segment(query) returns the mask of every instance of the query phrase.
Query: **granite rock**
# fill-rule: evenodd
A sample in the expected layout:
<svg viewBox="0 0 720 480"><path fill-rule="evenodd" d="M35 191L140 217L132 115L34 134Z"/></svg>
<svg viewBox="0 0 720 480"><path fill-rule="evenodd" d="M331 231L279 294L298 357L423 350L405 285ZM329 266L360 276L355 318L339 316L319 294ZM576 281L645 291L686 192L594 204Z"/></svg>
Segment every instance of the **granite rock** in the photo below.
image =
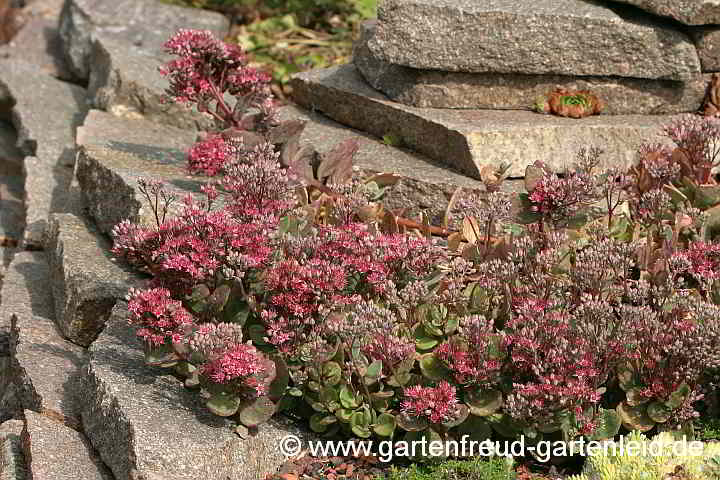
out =
<svg viewBox="0 0 720 480"><path fill-rule="evenodd" d="M126 306L120 303L114 309L106 328L90 348L85 379L80 389L84 399L82 414L84 431L118 480L145 479L186 480L256 480L275 470L284 459L278 449L279 440L290 433L306 440L306 435L287 421L274 420L260 426L257 434L244 439L237 436L226 420L209 413L198 394L185 389L176 377L145 365L140 341L128 325Z"/></svg>
<svg viewBox="0 0 720 480"><path fill-rule="evenodd" d="M0 259L0 271L9 261L10 252L8 248L16 247L22 237L25 213L23 202L23 189L22 160L23 156L15 146L16 136L13 128L0 121L0 250L3 258Z"/></svg>
<svg viewBox="0 0 720 480"><path fill-rule="evenodd" d="M48 280L49 270L43 254L39 252L17 252L9 267L2 286L3 314L0 327L6 328L10 323L10 361L2 377L6 383L0 405L0 421L19 416L23 410L32 410L55 418L71 427L79 427L76 381L83 354L83 349L63 339L54 322L53 300Z"/></svg>
<svg viewBox="0 0 720 480"><path fill-rule="evenodd" d="M41 414L26 409L25 414L25 427L22 432L21 438L26 465L32 479L77 480L112 480L112 476L96 455L82 434L68 427Z"/></svg>
<svg viewBox="0 0 720 480"><path fill-rule="evenodd" d="M653 14L674 19L687 25L697 25L720 24L720 3L716 0L614 0L614 1L635 6L645 10Z"/></svg>
<svg viewBox="0 0 720 480"><path fill-rule="evenodd" d="M46 249L50 270L50 282L55 303L56 321L65 338L84 347L90 345L101 331L116 301L126 295L128 288L140 285L141 280L130 268L119 265L110 252L111 243L97 232L93 226L71 214L54 214L50 216Z"/></svg>
<svg viewBox="0 0 720 480"><path fill-rule="evenodd" d="M469 72L610 76L675 80L687 80L700 71L699 61L694 47L687 35L632 8L620 5L614 8L597 1L575 0L540 0L528 4L514 0L489 0L481 2L469 0L387 0L379 4L377 34L368 45L375 55L386 62L422 69Z"/></svg>
<svg viewBox="0 0 720 480"><path fill-rule="evenodd" d="M37 67L16 59L2 59L0 63L0 104L6 103L12 106L12 121L18 133L18 145L23 154L30 156L24 161L25 182L26 227L23 242L26 249L42 249L48 213L67 211L67 191L72 178L72 171L75 159L75 128L82 122L87 110L85 89L59 80L48 75Z"/></svg>
<svg viewBox="0 0 720 480"><path fill-rule="evenodd" d="M395 101L408 105L427 108L463 108L529 110L539 97L544 97L558 87L574 90L589 89L606 103L605 114L659 114L693 112L698 110L705 95L705 82L701 74L696 74L688 81L657 80L617 77L584 77L561 75L542 75L491 73L446 72L434 70L423 70L391 64L379 59L368 47L368 43L374 35L376 22L372 20L362 24L360 39L354 45L353 62L369 84Z"/></svg>
<svg viewBox="0 0 720 480"><path fill-rule="evenodd" d="M22 451L21 437L20 436L24 427L24 422L21 420L8 420L0 425L0 480L28 480L28 474L26 468L24 455Z"/></svg>
<svg viewBox="0 0 720 480"><path fill-rule="evenodd" d="M163 44L179 29L192 29L209 30L223 38L227 33L229 26L228 19L217 13L165 4L157 0L66 0L60 18L60 35L63 40L65 55L72 72L81 79L89 79L91 68L91 53L93 41L100 37L112 38L129 46L140 46L152 52L159 53L163 52Z"/></svg>
<svg viewBox="0 0 720 480"><path fill-rule="evenodd" d="M695 43L701 63L703 72L720 72L720 26L711 26L707 27L693 27L688 30Z"/></svg>
<svg viewBox="0 0 720 480"><path fill-rule="evenodd" d="M66 65L63 53L62 46L57 27L57 19L51 20L40 17L35 17L30 19L16 35L9 44L0 46L0 58L15 58L39 67L45 73L63 80L73 80L73 76Z"/></svg>
<svg viewBox="0 0 720 480"><path fill-rule="evenodd" d="M137 188L139 179L147 178L165 181L168 191L178 193L199 192L204 181L187 173L185 153L195 140L195 133L143 120L134 120L116 117L110 114L94 110L89 113L85 123L78 131L78 163L76 172L86 209L102 233L109 234L117 223L126 219L154 224L154 216L145 199Z"/></svg>
<svg viewBox="0 0 720 480"><path fill-rule="evenodd" d="M479 178L479 170L486 164L511 163L510 175L514 177L522 176L527 165L540 160L553 169L562 170L573 164L578 150L581 146L593 145L603 149L602 166L627 166L634 161L637 147L647 141L659 141L654 138L660 131L660 127L673 117L667 116L618 115L589 117L579 120L519 111L426 109L410 107L390 101L367 85L352 65L336 67L297 74L292 78L293 97L296 102L309 109L318 110L342 124L362 130L380 138L389 134L398 138L407 146L468 175Z"/></svg>

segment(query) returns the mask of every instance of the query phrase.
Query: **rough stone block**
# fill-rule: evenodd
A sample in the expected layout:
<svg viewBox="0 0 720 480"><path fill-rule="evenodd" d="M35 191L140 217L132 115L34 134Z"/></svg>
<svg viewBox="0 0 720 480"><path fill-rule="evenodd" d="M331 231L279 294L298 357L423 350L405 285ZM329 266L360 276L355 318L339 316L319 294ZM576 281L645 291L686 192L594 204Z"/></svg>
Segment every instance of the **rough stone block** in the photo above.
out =
<svg viewBox="0 0 720 480"><path fill-rule="evenodd" d="M8 420L0 425L0 480L26 480L28 476L26 468L24 455L22 451L21 438L20 436L24 427L24 422L21 420Z"/></svg>
<svg viewBox="0 0 720 480"><path fill-rule="evenodd" d="M85 89L51 77L38 68L14 59L0 61L0 105L4 100L12 105L12 121L18 133L18 145L23 153L32 157L26 158L23 166L25 173L32 171L32 175L25 175L26 209L26 230L24 234L24 247L30 249L42 248L47 217L52 212L67 211L67 191L70 184L75 156L75 129L82 121L87 111Z"/></svg>
<svg viewBox="0 0 720 480"><path fill-rule="evenodd" d="M79 147L77 177L87 210L101 232L109 234L114 226L121 221L127 219L152 223L155 219L144 198L137 189L137 182L141 177L165 181L168 189L181 192L198 192L203 181L187 174L185 152L195 142L195 133L146 121L121 118L99 111L90 111L84 126L79 129L77 142Z"/></svg>
<svg viewBox="0 0 720 480"><path fill-rule="evenodd" d="M10 327L10 362L3 376L7 383L0 406L0 420L12 418L24 409L43 413L56 418L71 427L79 425L75 382L82 358L83 349L63 339L54 322L53 300L48 280L49 270L43 254L39 252L17 252L9 267L2 286L3 307L2 328Z"/></svg>
<svg viewBox="0 0 720 480"><path fill-rule="evenodd" d="M97 336L104 326L116 301L125 296L129 287L139 285L140 279L129 267L125 268L117 263L110 252L111 243L97 232L95 228L72 214L54 214L50 216L46 249L50 270L50 281L55 304L56 322L65 337L71 341L83 346L88 346Z"/></svg>
<svg viewBox="0 0 720 480"><path fill-rule="evenodd" d="M28 470L31 478L39 480L43 479L66 480L112 480L112 476L96 455L82 434L68 427L41 414L26 409L25 414L25 427L22 432L22 444Z"/></svg>
<svg viewBox="0 0 720 480"><path fill-rule="evenodd" d="M658 79L686 80L700 71L699 59L691 40L686 34L635 9L621 6L611 9L607 3L579 0L540 0L530 3L513 0L387 0L378 4L378 32L369 45L371 50L381 59L390 63L423 69L470 72L612 76Z"/></svg>
<svg viewBox="0 0 720 480"><path fill-rule="evenodd" d="M645 10L656 15L668 17L688 25L697 25L720 24L720 4L715 0L613 0L617 2L633 5Z"/></svg>
<svg viewBox="0 0 720 480"><path fill-rule="evenodd" d="M16 247L22 237L25 213L23 202L23 194L22 155L15 147L16 136L12 127L0 122L0 248L3 258L0 259L0 270L9 263L9 254L5 250L9 247Z"/></svg>
<svg viewBox="0 0 720 480"><path fill-rule="evenodd" d="M73 76L66 65L63 53L62 46L57 27L57 19L51 20L40 17L35 17L30 19L16 35L9 44L0 46L0 57L14 58L39 67L46 74L65 80L72 80Z"/></svg>
<svg viewBox="0 0 720 480"><path fill-rule="evenodd" d="M209 30L223 38L230 27L227 18L217 13L165 4L157 0L67 0L63 8L60 19L60 34L64 44L65 56L72 71L80 78L85 79L89 78L91 67L91 52L93 40L101 36L115 39L127 45L141 46L149 51L160 53L163 49L162 45L179 29L192 29Z"/></svg>
<svg viewBox="0 0 720 480"><path fill-rule="evenodd" d="M703 72L720 72L720 26L712 26L708 27L695 27L688 30L695 43L701 63Z"/></svg>
<svg viewBox="0 0 720 480"><path fill-rule="evenodd" d="M380 59L368 48L368 43L374 35L376 20L363 23L360 40L355 43L353 54L353 62L369 84L395 101L411 106L427 108L460 108L530 110L538 97L546 97L548 93L559 87L575 90L589 89L606 103L605 114L659 114L693 112L698 110L705 95L706 83L702 75L697 74L689 81L654 80L618 77L584 77L561 75L545 75L448 72L418 69L391 64Z"/></svg>
<svg viewBox="0 0 720 480"><path fill-rule="evenodd" d="M342 66L296 74L291 83L294 101L307 108L320 111L338 122L364 131L381 138L388 133L397 136L407 146L468 175L479 178L479 169L488 164L511 163L510 176L522 176L527 165L540 160L553 169L562 170L572 165L581 146L593 145L603 149L602 166L627 166L635 160L636 148L646 141L655 140L661 126L669 121L671 116L611 115L590 117L579 120L519 111L425 109L410 107L390 101L367 85L352 65Z"/></svg>
<svg viewBox="0 0 720 480"><path fill-rule="evenodd" d="M209 413L198 394L187 390L176 377L145 365L140 342L127 324L127 309L120 302L115 308L106 328L90 348L86 370L87 374L81 388L83 398L82 415L84 431L118 480L143 479L186 480L256 480L275 470L284 459L278 450L279 441L285 436L291 434L307 439L305 434L285 421L275 420L260 426L258 434L243 440L239 438L225 420Z"/></svg>

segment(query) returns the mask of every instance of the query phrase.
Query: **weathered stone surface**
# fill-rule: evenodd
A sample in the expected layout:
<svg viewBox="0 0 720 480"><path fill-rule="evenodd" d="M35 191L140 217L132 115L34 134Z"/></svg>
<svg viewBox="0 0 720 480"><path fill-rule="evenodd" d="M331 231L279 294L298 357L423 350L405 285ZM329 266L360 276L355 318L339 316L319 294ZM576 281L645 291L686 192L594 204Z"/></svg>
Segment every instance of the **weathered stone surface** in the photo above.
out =
<svg viewBox="0 0 720 480"><path fill-rule="evenodd" d="M33 172L26 176L26 230L24 234L25 248L34 249L42 247L47 217L51 212L65 211L67 203L66 193L71 180L75 154L74 139L76 126L81 124L87 110L84 89L51 77L38 68L14 59L0 60L0 105L5 100L15 104L12 109L12 120L18 132L18 145L23 153L32 157L25 160L23 167L25 172Z"/></svg>
<svg viewBox="0 0 720 480"><path fill-rule="evenodd" d="M362 132L345 127L319 114L305 111L294 106L287 106L280 110L280 119L299 119L307 122L300 142L312 144L319 152L328 151L336 145L350 138L359 139L359 148L354 157L354 168L362 178L378 173L393 173L399 175L401 179L398 184L386 191L383 201L386 206L394 211L403 210L405 217L416 218L422 212L427 212L433 224L440 224L450 198L458 187L484 190L481 182L463 175L439 163L424 156L388 145ZM504 184L509 190L519 187L514 182L509 181Z"/></svg>
<svg viewBox="0 0 720 480"><path fill-rule="evenodd" d="M24 224L24 208L22 200L23 196L22 155L15 146L16 136L13 128L0 121L0 251L2 251L0 262L0 271L9 261L7 247L16 247L21 238Z"/></svg>
<svg viewBox="0 0 720 480"><path fill-rule="evenodd" d="M82 434L68 427L41 414L26 409L25 414L25 427L22 433L22 444L28 470L32 479L81 480L112 480L112 476L96 455Z"/></svg>
<svg viewBox="0 0 720 480"><path fill-rule="evenodd" d="M0 425L0 480L25 480L28 478L20 436L24 427L24 422L21 420L8 420Z"/></svg>
<svg viewBox="0 0 720 480"><path fill-rule="evenodd" d="M118 480L142 479L193 480L200 478L208 480L255 480L274 470L284 460L278 449L279 440L290 433L305 438L304 434L285 421L275 420L261 426L257 435L241 440L224 420L209 413L198 394L185 389L177 378L145 365L140 343L127 323L127 312L124 305L118 303L106 328L90 348L86 376L81 388L83 399L82 416L84 431Z"/></svg>
<svg viewBox="0 0 720 480"><path fill-rule="evenodd" d="M0 405L0 421L17 416L24 408L55 417L70 426L79 426L75 381L82 357L83 349L64 340L55 326L52 296L48 280L49 270L43 254L39 252L16 252L3 281L2 293L3 305L1 322L4 329L10 326L10 363L2 378L7 382Z"/></svg>
<svg viewBox="0 0 720 480"><path fill-rule="evenodd" d="M110 254L111 243L97 232L95 228L72 214L54 214L50 216L46 249L50 270L50 281L55 304L56 322L65 337L71 341L83 346L88 346L102 330L114 304L127 293L129 287L139 286L139 277L128 268L123 268Z"/></svg>
<svg viewBox="0 0 720 480"><path fill-rule="evenodd" d="M445 164L450 165L473 177L479 177L479 169L486 164L512 163L511 176L522 176L526 166L540 159L553 169L564 169L573 164L579 146L595 145L605 150L604 165L627 166L634 160L637 147L645 141L651 140L671 117L628 115L590 117L578 120L517 111L423 109L405 106L388 100L365 84L353 66L345 65L295 75L291 83L294 100L309 109L321 111L338 122L367 132L379 137L389 134L399 137L404 144Z"/></svg>
<svg viewBox="0 0 720 480"><path fill-rule="evenodd" d="M169 190L198 192L203 181L187 174L185 153L195 140L195 133L142 120L132 120L93 110L89 113L84 126L79 129L77 141L79 147L77 176L87 210L101 232L108 234L116 224L125 219L154 223L154 217L146 201L136 187L139 178L152 178L165 181Z"/></svg>
<svg viewBox="0 0 720 480"><path fill-rule="evenodd" d="M111 112L115 115L138 119L142 118L183 128L194 128L207 129L213 125L213 118L209 115L176 103L163 101L164 92L168 85L167 79L161 75L158 69L167 62L169 56L146 47L128 44L110 37L100 36L93 43L91 54L91 69L88 90L89 96L92 100L94 107Z"/></svg>
<svg viewBox="0 0 720 480"><path fill-rule="evenodd" d="M695 27L688 30L695 43L701 63L703 72L720 72L720 26L712 26L708 27Z"/></svg>
<svg viewBox="0 0 720 480"><path fill-rule="evenodd" d="M557 87L578 90L589 89L606 102L605 114L657 114L693 112L699 109L705 94L705 83L701 74L696 74L691 81L654 80L618 77L583 77L560 75L544 75L448 72L416 69L388 63L376 57L368 47L368 42L374 35L376 22L372 20L363 24L359 41L354 44L353 62L369 84L395 101L408 105L426 108L464 108L530 110L538 97L545 97Z"/></svg>
<svg viewBox="0 0 720 480"><path fill-rule="evenodd" d="M63 40L66 58L71 69L79 78L85 79L89 78L91 67L91 52L93 40L102 36L120 41L128 46L133 45L158 53L163 51L162 45L180 28L189 29L211 30L222 38L228 32L229 23L225 17L216 13L164 4L156 0L67 0L60 17L60 34Z"/></svg>
<svg viewBox="0 0 720 480"><path fill-rule="evenodd" d="M628 4L636 6L656 15L668 17L688 25L697 25L720 24L720 3L716 0L614 0L614 1Z"/></svg>
<svg viewBox="0 0 720 480"><path fill-rule="evenodd" d="M72 80L73 76L66 65L63 54L62 46L57 27L57 18L53 21L40 17L30 19L16 35L9 44L0 46L0 57L13 58L24 61L38 67L45 73L64 80Z"/></svg>
<svg viewBox="0 0 720 480"><path fill-rule="evenodd" d="M621 6L612 9L602 2L578 0L548 0L532 2L532 6L515 0L488 0L481 2L466 0L388 0L379 4L377 33L369 45L378 58L391 63L417 68L451 71L507 73L612 76L659 79L684 80L701 71L697 54L691 41L684 33L651 19L634 9Z"/></svg>

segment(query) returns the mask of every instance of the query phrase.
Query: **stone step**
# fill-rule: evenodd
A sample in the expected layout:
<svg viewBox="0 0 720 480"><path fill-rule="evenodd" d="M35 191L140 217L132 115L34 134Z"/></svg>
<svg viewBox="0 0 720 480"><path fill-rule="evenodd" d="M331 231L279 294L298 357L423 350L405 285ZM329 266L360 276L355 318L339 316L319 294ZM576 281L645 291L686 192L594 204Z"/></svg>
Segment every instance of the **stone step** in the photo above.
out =
<svg viewBox="0 0 720 480"><path fill-rule="evenodd" d="M0 480L28 480L29 478L22 449L21 435L24 428L24 422L21 420L8 420L0 425Z"/></svg>
<svg viewBox="0 0 720 480"><path fill-rule="evenodd" d="M227 34L229 26L227 18L220 14L203 10L169 5L158 0L67 0L64 5L60 18L60 34L63 41L66 58L72 71L81 79L88 79L91 71L91 59L90 55L93 41L100 37L112 38L125 44L142 47L154 52L162 52L164 43L179 29L190 29L209 30L223 38Z"/></svg>
<svg viewBox="0 0 720 480"><path fill-rule="evenodd" d="M146 200L138 190L138 179L147 178L165 181L168 189L178 193L199 192L204 179L188 175L186 167L186 151L194 142L197 135L193 132L151 122L117 117L101 111L93 110L88 114L84 125L78 129L78 162L76 174L88 213L102 233L109 234L114 226L125 219L151 224L155 222Z"/></svg>
<svg viewBox="0 0 720 480"><path fill-rule="evenodd" d="M23 153L28 156L23 163L26 184L25 189L26 225L23 242L26 249L42 249L48 213L68 211L68 189L71 181L75 155L74 139L76 126L80 124L87 110L85 95L85 89L56 79L46 74L39 68L15 59L0 60L0 105L12 106L11 114L14 125L18 133L18 145Z"/></svg>
<svg viewBox="0 0 720 480"><path fill-rule="evenodd" d="M142 281L141 277L130 268L119 264L110 252L111 243L87 222L71 214L54 214L50 216L46 249L50 271L50 282L55 303L56 321L65 338L75 343L86 347L91 344L103 328L112 308L117 300L124 297L131 286L139 287Z"/></svg>
<svg viewBox="0 0 720 480"><path fill-rule="evenodd" d="M243 440L233 432L233 428L223 418L212 415L205 407L199 393L187 390L176 377L145 365L141 343L128 325L126 305L119 303L114 309L105 329L90 347L85 380L79 389L83 398L82 415L84 431L117 479L214 480L256 480L275 470L284 459L278 448L280 440L287 435L296 435L304 442L308 436L284 419L277 418L259 427L258 433Z"/></svg>
<svg viewBox="0 0 720 480"><path fill-rule="evenodd" d="M638 7L656 15L668 17L688 25L697 25L720 24L720 4L715 0L613 0L616 2L628 4Z"/></svg>
<svg viewBox="0 0 720 480"><path fill-rule="evenodd" d="M49 281L49 269L43 252L18 252L14 256L3 281L2 290L2 317L0 321L0 333L9 332L10 362L5 362L1 377L4 385L0 385L2 396L0 403L0 421L18 417L25 409L51 416L71 427L79 428L78 401L76 383L84 349L63 339L54 322L54 307Z"/></svg>
<svg viewBox="0 0 720 480"><path fill-rule="evenodd" d="M374 38L377 21L371 20L363 23L359 40L355 43L353 51L353 62L369 84L393 100L407 105L424 108L461 108L531 110L538 98L545 97L557 87L573 90L590 90L606 103L603 113L614 114L658 114L694 112L699 109L705 96L708 77L697 73L688 81L655 80L619 77L600 77L556 75L532 75L526 74L445 72L434 70L422 70L389 63L382 60L373 53L367 44Z"/></svg>
<svg viewBox="0 0 720 480"><path fill-rule="evenodd" d="M28 471L31 479L78 480L113 480L112 476L94 452L82 434L44 415L26 409L25 414L25 426L22 432L22 445Z"/></svg>
<svg viewBox="0 0 720 480"><path fill-rule="evenodd" d="M508 73L609 76L657 79L684 80L701 71L698 56L690 38L673 26L639 10L620 5L611 8L609 3L579 0L539 0L530 4L511 0L486 0L482 2L467 0L386 0L378 5L378 31L370 45L372 52L385 62L417 68L450 71Z"/></svg>
<svg viewBox="0 0 720 480"><path fill-rule="evenodd" d="M409 147L468 175L479 178L479 171L484 165L511 162L511 176L522 176L527 165L540 160L553 169L561 170L572 165L580 146L595 146L603 149L602 166L626 166L633 162L639 145L654 138L660 127L668 122L673 116L607 115L588 117L580 120L520 111L430 109L410 107L390 101L366 84L353 65L344 65L295 74L291 82L294 100L306 108L318 111L345 125L359 129L381 138L386 135L394 135Z"/></svg>
<svg viewBox="0 0 720 480"><path fill-rule="evenodd" d="M362 179L377 173L394 173L402 179L394 187L388 190L383 198L384 205L393 210L403 210L406 217L416 218L423 212L428 213L431 221L435 225L441 224L449 199L458 187L477 190L485 190L478 180L463 175L448 167L417 153L387 145L365 133L341 125L320 114L307 111L291 105L283 108L280 115L282 119L299 119L307 122L301 138L301 143L311 144L320 152L326 152L341 142L354 137L359 140L359 148L354 157L354 167ZM522 187L521 182L509 180L502 185L507 190L516 191Z"/></svg>
<svg viewBox="0 0 720 480"><path fill-rule="evenodd" d="M206 178L187 175L185 153L195 138L194 133L145 121L119 118L103 112L92 110L78 133L79 150L77 175L85 204L100 231L108 234L116 224L125 219L154 224L154 218L144 197L139 193L137 181L141 178L152 178L166 181L169 189L180 195L189 192L198 193ZM481 189L481 183L424 156L389 146L363 133L350 129L319 115L289 106L281 109L280 116L283 120L300 119L307 122L301 141L313 144L322 153L349 138L359 138L360 147L355 157L355 164L361 177L382 172L398 174L403 180L386 193L385 204L392 209L406 209L406 215L414 216L425 210L437 221L444 211L450 197L456 188ZM518 189L518 183L507 182L507 189Z"/></svg>
<svg viewBox="0 0 720 480"><path fill-rule="evenodd" d="M167 79L159 73L158 68L166 63L171 57L165 53L163 45L178 29L191 29L210 30L222 39L228 33L229 23L225 16L212 12L169 5L153 0L73 0L67 2L60 19L60 28L66 56L74 73L81 78L88 79L88 93L94 107L131 118L143 118L183 128L201 128L206 129L212 125L210 116L176 104L163 102L164 92L168 85Z"/></svg>

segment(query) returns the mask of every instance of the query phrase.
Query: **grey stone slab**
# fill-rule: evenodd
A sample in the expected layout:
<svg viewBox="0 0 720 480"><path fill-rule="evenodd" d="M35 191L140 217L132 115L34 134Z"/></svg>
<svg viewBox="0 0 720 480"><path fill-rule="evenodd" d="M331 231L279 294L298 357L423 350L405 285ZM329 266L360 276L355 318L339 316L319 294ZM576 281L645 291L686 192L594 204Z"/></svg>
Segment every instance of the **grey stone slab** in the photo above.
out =
<svg viewBox="0 0 720 480"><path fill-rule="evenodd" d="M56 322L66 339L83 346L89 346L101 331L116 301L126 295L129 288L133 286L140 286L141 280L130 268L119 265L110 252L111 242L99 234L92 225L71 214L54 214L50 216L46 249L50 270L50 281L55 304Z"/></svg>
<svg viewBox="0 0 720 480"><path fill-rule="evenodd" d="M23 153L31 157L26 159L23 166L25 172L33 175L25 175L26 228L23 241L25 248L32 249L42 248L48 213L67 211L67 192L72 176L72 170L75 159L75 128L82 122L87 110L85 89L53 78L37 67L16 59L0 59L0 104L3 96L12 102L12 121L18 133L18 145Z"/></svg>
<svg viewBox="0 0 720 480"><path fill-rule="evenodd" d="M383 61L373 54L368 45L375 32L376 21L372 20L362 24L360 38L354 45L353 62L369 84L395 101L408 105L426 108L464 108L530 110L539 97L545 97L558 87L574 90L590 90L606 103L604 114L658 114L694 112L699 109L705 95L705 82L701 74L696 74L688 81L657 80L617 77L584 77L561 75L535 75L523 74L446 72L434 70L424 70L396 65Z"/></svg>
<svg viewBox="0 0 720 480"><path fill-rule="evenodd" d="M1 249L16 247L22 237L24 222L23 187L22 160L23 156L15 146L16 136L14 128L0 121L0 245ZM8 262L3 258L0 262L0 266L5 266Z"/></svg>
<svg viewBox="0 0 720 480"><path fill-rule="evenodd" d="M481 182L461 174L448 167L417 153L387 145L367 134L341 125L320 114L303 110L293 106L285 106L280 111L280 118L303 120L307 122L300 141L313 145L318 152L326 152L341 142L351 138L359 140L359 148L354 157L354 169L362 179L377 173L393 173L401 177L399 183L387 190L383 199L385 206L395 211L403 211L406 218L417 218L423 212L428 213L433 224L440 225L450 197L457 188L484 190ZM508 181L503 185L509 189L517 189L513 181Z"/></svg>
<svg viewBox="0 0 720 480"><path fill-rule="evenodd" d="M26 480L28 476L26 468L24 455L22 451L21 434L25 423L21 420L8 420L0 425L0 480Z"/></svg>
<svg viewBox="0 0 720 480"><path fill-rule="evenodd" d="M638 7L656 15L668 17L688 25L697 25L720 24L720 3L716 0L614 0L614 1L631 5Z"/></svg>
<svg viewBox="0 0 720 480"><path fill-rule="evenodd" d="M214 125L214 121L210 115L198 112L195 108L164 101L165 90L168 85L167 79L161 75L158 69L171 58L167 55L143 45L138 46L120 41L112 37L98 36L93 43L91 51L91 69L88 86L88 92L95 108L108 111L116 115L137 119L142 118L183 128L209 129Z"/></svg>
<svg viewBox="0 0 720 480"><path fill-rule="evenodd" d="M53 20L47 19L38 16L30 18L9 44L0 46L0 57L19 59L36 66L49 75L65 80L72 80L73 76L65 63L62 46L57 27L57 19Z"/></svg>
<svg viewBox="0 0 720 480"><path fill-rule="evenodd" d="M33 479L77 480L112 480L112 476L95 453L85 437L80 433L44 415L26 409L25 414L25 427L22 433L22 444L28 472Z"/></svg>
<svg viewBox="0 0 720 480"><path fill-rule="evenodd" d="M613 76L659 79L685 80L700 72L699 61L692 42L687 35L636 10L621 6L611 9L605 2L580 0L542 0L529 3L512 0L488 0L481 2L470 0L387 0L378 4L378 33L369 44L372 51L381 59L390 63L417 68L450 71L574 75Z"/></svg>
<svg viewBox="0 0 720 480"><path fill-rule="evenodd" d="M149 51L157 53L162 52L164 43L179 29L192 29L209 30L223 38L230 27L227 18L217 13L165 4L157 0L67 0L60 17L60 34L64 43L65 56L71 69L79 78L86 79L90 77L92 43L94 39L103 36L115 39L129 45L141 46Z"/></svg>
<svg viewBox="0 0 720 480"><path fill-rule="evenodd" d="M17 416L23 409L36 411L54 417L70 426L78 427L79 423L75 383L83 354L83 349L63 339L54 322L54 308L49 282L49 269L42 252L17 252L8 269L2 285L3 308L0 328L10 327L10 361L2 375L7 382L0 407L0 421Z"/></svg>
<svg viewBox="0 0 720 480"><path fill-rule="evenodd" d="M710 26L706 27L693 27L688 30L695 43L701 63L703 72L720 72L720 26Z"/></svg>
<svg viewBox="0 0 720 480"><path fill-rule="evenodd" d="M293 97L296 102L310 110L318 110L342 124L356 128L381 138L389 133L397 137L409 147L468 175L479 178L479 169L488 164L511 163L510 176L522 176L527 165L541 159L551 168L561 170L571 166L581 146L593 145L605 150L601 163L606 166L629 166L635 159L635 152L639 145L654 138L672 116L610 115L590 117L578 120L528 112L514 111L428 109L410 107L390 101L367 85L352 65L335 67L297 74L292 78Z"/></svg>
<svg viewBox="0 0 720 480"><path fill-rule="evenodd" d="M24 155L17 147L17 133L12 125L8 122L0 121L0 164L4 164L8 163L20 166L22 163Z"/></svg>
<svg viewBox="0 0 720 480"><path fill-rule="evenodd" d="M120 302L114 310L106 328L90 348L85 380L80 388L84 399L82 414L84 431L118 480L141 479L190 480L257 480L274 471L283 460L278 447L280 439L290 433L306 439L306 435L286 421L274 420L259 427L258 433L243 440L236 435L227 421L208 412L198 394L185 389L177 378L145 365L140 343L127 323L127 309Z"/></svg>
<svg viewBox="0 0 720 480"><path fill-rule="evenodd" d="M77 138L79 149L77 171L77 177L87 211L101 232L109 234L115 225L125 219L149 223L154 223L154 217L146 201L137 188L137 181L142 178L150 178L165 181L169 190L181 193L198 192L205 180L189 175L186 168L186 151L195 142L195 133L143 120L132 120L93 110L89 114L84 126L79 129Z"/></svg>

